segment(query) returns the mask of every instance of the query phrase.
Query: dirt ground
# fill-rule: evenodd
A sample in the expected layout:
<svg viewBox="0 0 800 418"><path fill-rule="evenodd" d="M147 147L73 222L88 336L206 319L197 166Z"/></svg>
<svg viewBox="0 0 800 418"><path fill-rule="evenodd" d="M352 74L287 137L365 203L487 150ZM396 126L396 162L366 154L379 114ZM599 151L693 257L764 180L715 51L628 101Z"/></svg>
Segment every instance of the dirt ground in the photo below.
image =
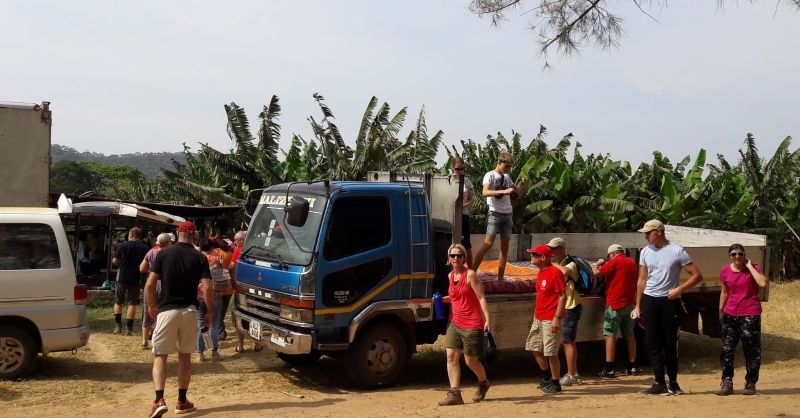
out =
<svg viewBox="0 0 800 418"><path fill-rule="evenodd" d="M649 396L636 393L651 383L651 374L604 380L592 377L601 365L602 345L598 343L579 344L579 368L584 378L584 385L566 388L562 394L544 396L536 387L538 373L530 354L520 351L502 352L491 374L492 386L484 403L469 403L476 381L467 369L462 370L466 406L439 407L435 404L446 395L447 378L441 341L434 346L422 346L411 362L410 369L398 386L375 391L362 391L351 386L344 377L343 363L326 357L313 367L295 369L283 364L271 351L253 352L251 342L246 343L250 351L235 354L231 338L221 343L224 361L196 363L189 396L199 408L188 416L252 416L267 415L316 417L475 416L529 416L546 414L550 416L800 416L800 336L796 310L781 302L786 296L800 293L800 283L773 286L770 303L765 304L762 371L757 396L739 395L743 385L744 369L736 368L735 395L724 398L712 394L719 384L718 340L686 334L681 336L681 373L678 379L686 394L679 396ZM38 373L28 380L0 383L0 416L146 416L154 394L150 374L152 354L139 349L139 336L127 337L109 334L112 323L109 308L90 308L90 321L93 331L89 344L76 353L57 353L41 359ZM172 417L177 393L175 376L177 367L174 359L170 359L166 396ZM739 353L736 365L743 364Z"/></svg>

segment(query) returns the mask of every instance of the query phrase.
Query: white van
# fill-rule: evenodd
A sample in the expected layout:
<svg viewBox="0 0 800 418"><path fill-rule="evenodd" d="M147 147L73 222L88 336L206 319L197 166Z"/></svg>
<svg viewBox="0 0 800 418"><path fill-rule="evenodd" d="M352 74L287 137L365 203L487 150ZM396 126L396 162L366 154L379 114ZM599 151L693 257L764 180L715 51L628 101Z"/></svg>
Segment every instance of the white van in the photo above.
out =
<svg viewBox="0 0 800 418"><path fill-rule="evenodd" d="M59 214L55 209L37 208L0 208L0 379L15 379L26 375L31 371L38 353L46 354L57 351L69 351L87 344L90 333L85 316L85 304L88 294L86 286L77 284L70 248Z"/></svg>

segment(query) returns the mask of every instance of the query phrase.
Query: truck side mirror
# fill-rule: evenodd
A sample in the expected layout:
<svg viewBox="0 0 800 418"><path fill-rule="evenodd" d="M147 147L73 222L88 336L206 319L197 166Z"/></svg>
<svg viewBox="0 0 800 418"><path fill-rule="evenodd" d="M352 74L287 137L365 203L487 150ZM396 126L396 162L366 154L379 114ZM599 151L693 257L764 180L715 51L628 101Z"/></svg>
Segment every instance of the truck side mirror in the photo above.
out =
<svg viewBox="0 0 800 418"><path fill-rule="evenodd" d="M290 201L287 202L285 209L287 216L287 223L292 226L297 227L302 227L306 222L310 208L308 200L300 197L293 196Z"/></svg>

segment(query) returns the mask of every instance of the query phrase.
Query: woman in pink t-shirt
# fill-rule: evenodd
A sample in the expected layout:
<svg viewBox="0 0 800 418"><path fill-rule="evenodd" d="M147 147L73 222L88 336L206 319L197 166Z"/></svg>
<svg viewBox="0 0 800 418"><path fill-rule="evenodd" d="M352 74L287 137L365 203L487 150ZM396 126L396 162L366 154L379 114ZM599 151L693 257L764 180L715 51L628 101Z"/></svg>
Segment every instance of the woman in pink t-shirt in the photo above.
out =
<svg viewBox="0 0 800 418"><path fill-rule="evenodd" d="M460 389L460 377L461 373L460 358L463 353L467 365L475 374L478 379L478 388L473 398L473 402L479 402L483 400L490 386L485 369L479 360L479 356L483 353L484 331L490 331L488 306L486 302L481 282L473 270L469 269L466 263L466 255L467 251L462 244L452 244L448 250L448 264L452 265L453 269L449 276L449 286L447 298L452 305L450 322L446 332L445 342L448 376L450 383L450 388L445 399L439 402L440 406L464 404Z"/></svg>
<svg viewBox="0 0 800 418"><path fill-rule="evenodd" d="M729 247L729 255L732 262L721 269L720 274L721 290L719 306L719 314L722 325L722 347L720 357L722 369L722 380L720 389L714 393L721 396L733 394L734 357L737 344L741 339L746 366L745 388L742 394L751 395L756 393L756 384L758 380L761 360L761 305L759 299L759 290L767 285L768 280L760 266L747 259L744 247L739 244L734 244Z"/></svg>

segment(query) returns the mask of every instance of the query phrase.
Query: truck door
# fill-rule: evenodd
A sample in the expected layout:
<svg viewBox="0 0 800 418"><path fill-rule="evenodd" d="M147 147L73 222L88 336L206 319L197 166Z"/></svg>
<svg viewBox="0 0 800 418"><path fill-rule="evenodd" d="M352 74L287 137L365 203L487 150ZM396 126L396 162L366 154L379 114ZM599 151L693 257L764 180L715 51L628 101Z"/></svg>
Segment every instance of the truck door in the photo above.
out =
<svg viewBox="0 0 800 418"><path fill-rule="evenodd" d="M334 197L330 207L328 222L324 223L321 235L317 276L317 306L315 322L326 327L347 327L352 317L356 314L370 301L392 299L397 297L398 266L395 262L397 254L397 242L392 222L392 201L387 194L371 192L367 195L354 192Z"/></svg>

